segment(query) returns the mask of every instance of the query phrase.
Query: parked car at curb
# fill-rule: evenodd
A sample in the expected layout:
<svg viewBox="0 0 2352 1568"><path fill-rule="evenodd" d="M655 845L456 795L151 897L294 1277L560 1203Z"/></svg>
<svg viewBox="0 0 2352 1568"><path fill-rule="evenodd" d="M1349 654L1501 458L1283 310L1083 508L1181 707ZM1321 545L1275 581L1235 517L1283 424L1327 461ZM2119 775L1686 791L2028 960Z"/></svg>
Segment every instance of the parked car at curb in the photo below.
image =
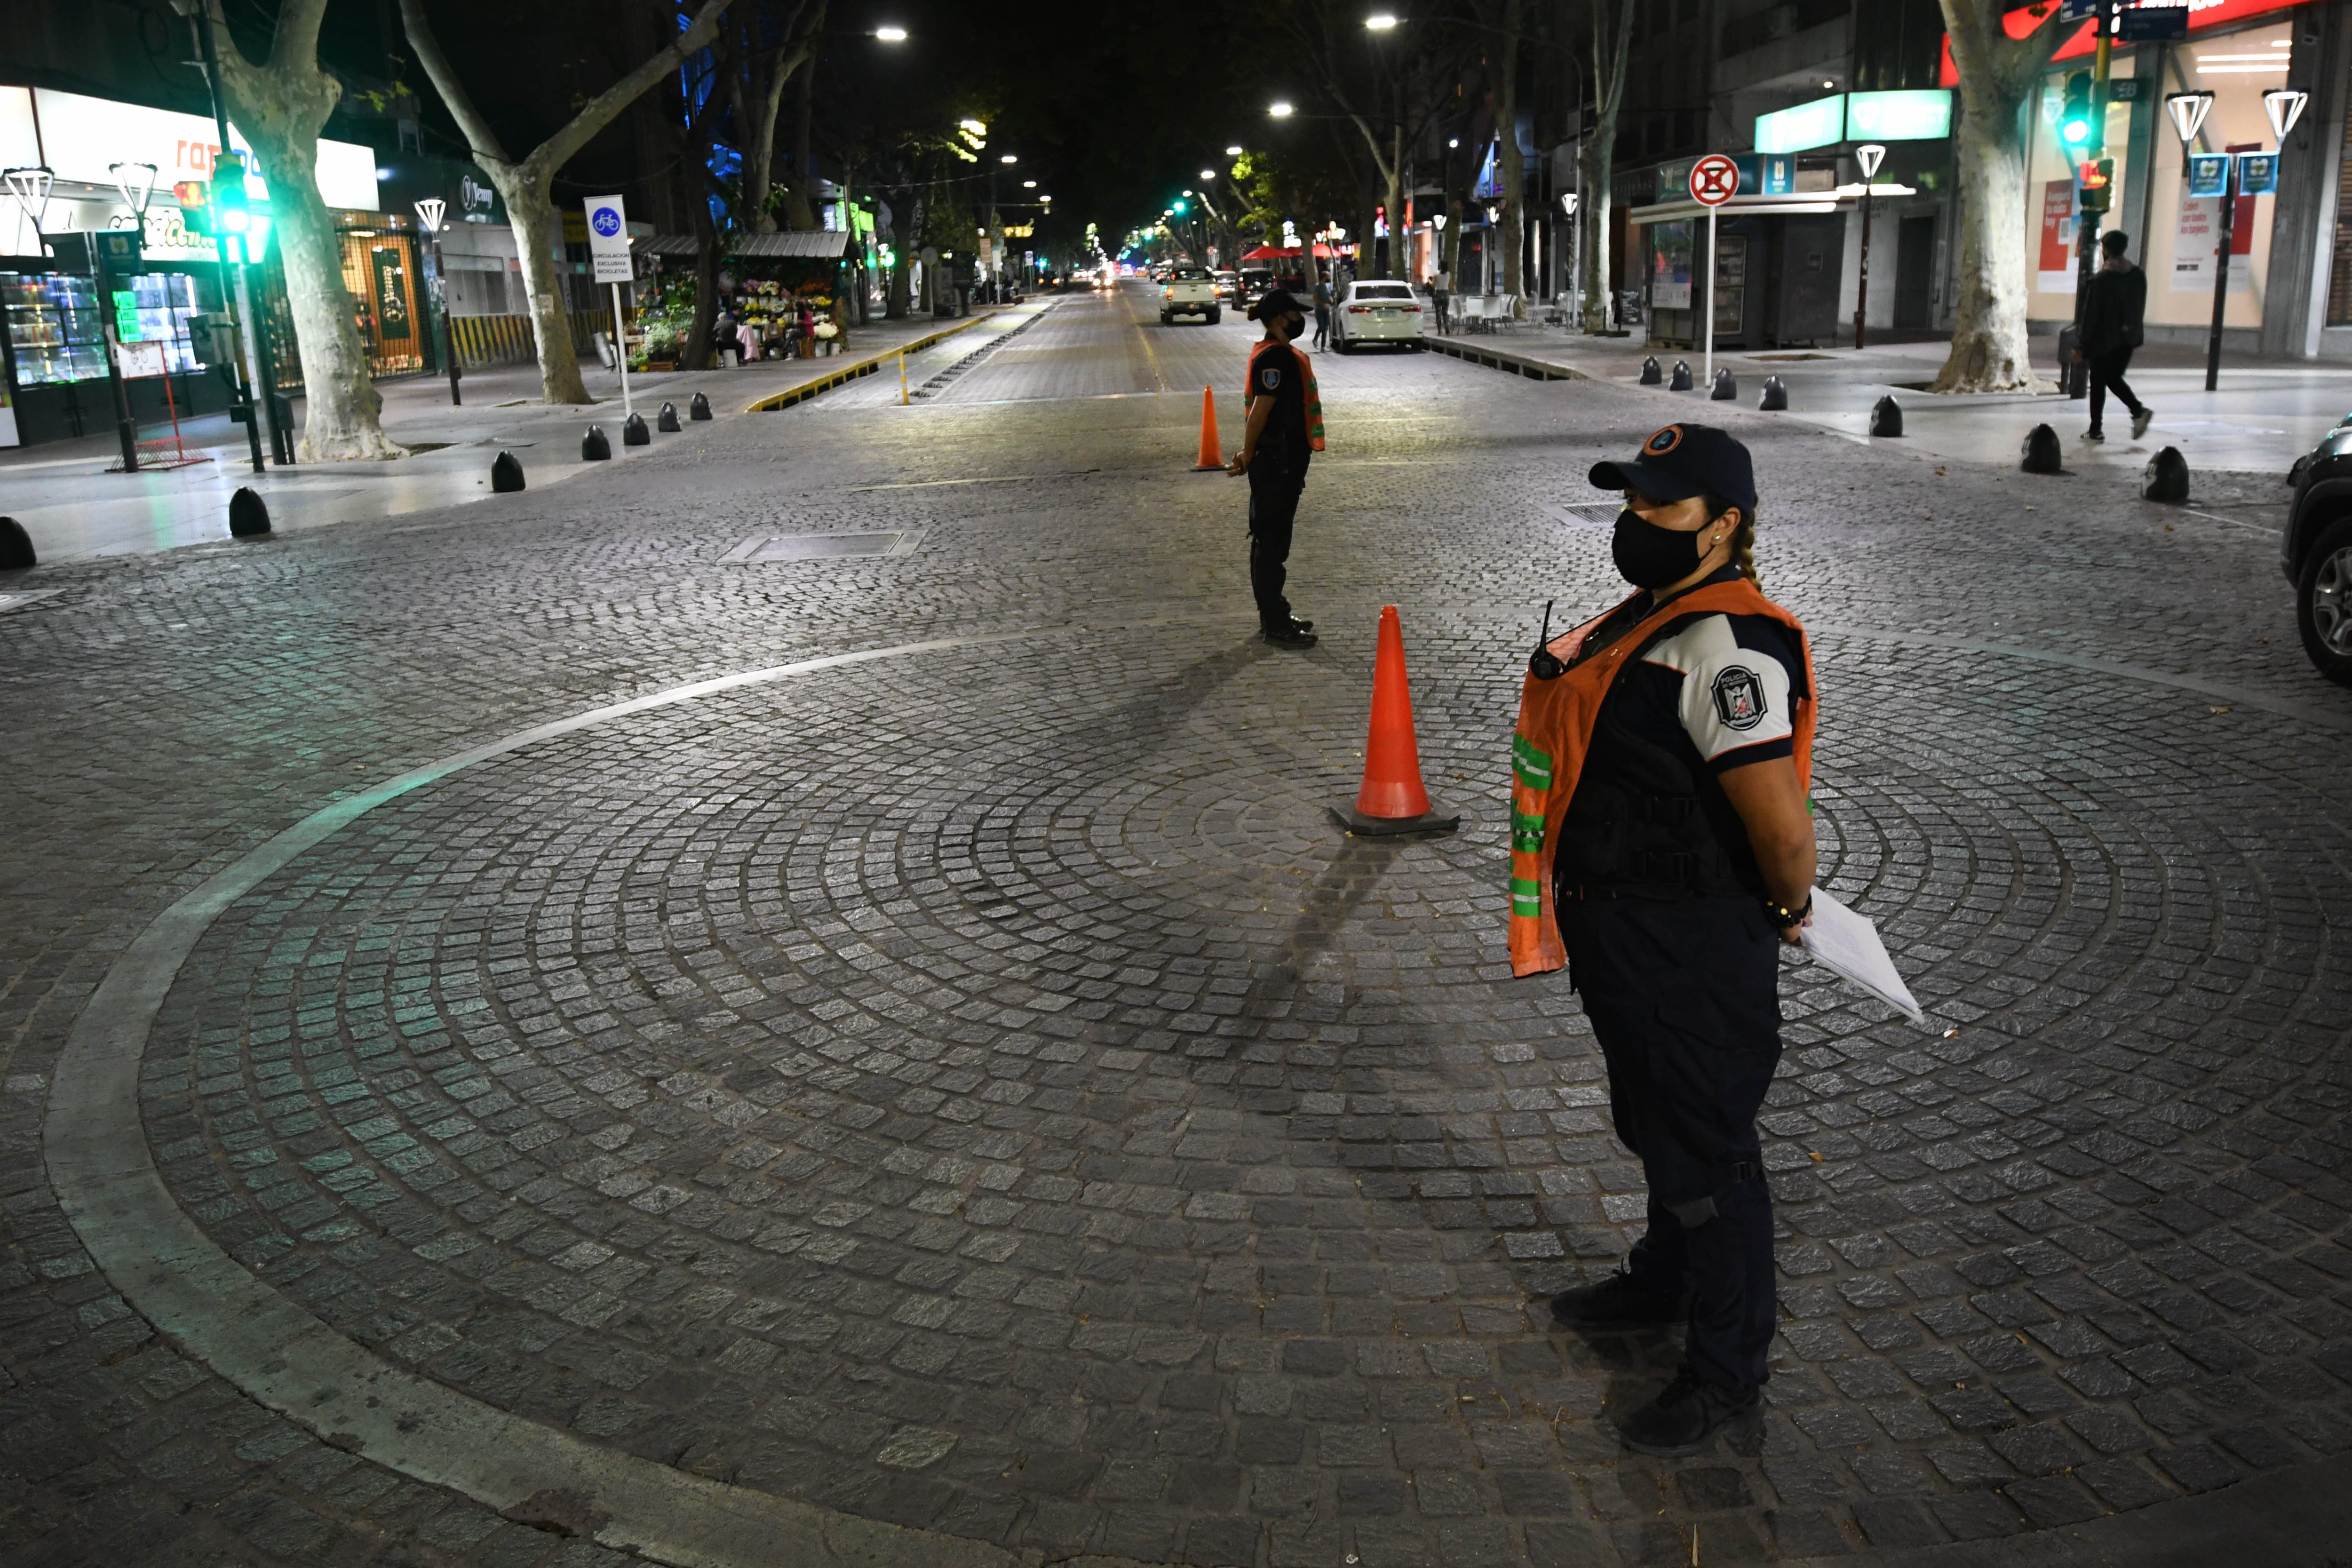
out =
<svg viewBox="0 0 2352 1568"><path fill-rule="evenodd" d="M1386 342L1414 350L1423 348L1422 328L1423 308L1411 284L1397 280L1356 280L1348 285L1334 313L1330 339L1333 349L1346 354L1367 343Z"/></svg>
<svg viewBox="0 0 2352 1568"><path fill-rule="evenodd" d="M2348 415L2290 471L2295 490L2282 543L2281 567L2295 590L2297 626L2305 653L2321 674L2337 684L2352 687L2352 415Z"/></svg>
<svg viewBox="0 0 2352 1568"><path fill-rule="evenodd" d="M1213 274L1217 295L1221 301L1239 306L1240 279L1238 272L1233 269L1218 269Z"/></svg>

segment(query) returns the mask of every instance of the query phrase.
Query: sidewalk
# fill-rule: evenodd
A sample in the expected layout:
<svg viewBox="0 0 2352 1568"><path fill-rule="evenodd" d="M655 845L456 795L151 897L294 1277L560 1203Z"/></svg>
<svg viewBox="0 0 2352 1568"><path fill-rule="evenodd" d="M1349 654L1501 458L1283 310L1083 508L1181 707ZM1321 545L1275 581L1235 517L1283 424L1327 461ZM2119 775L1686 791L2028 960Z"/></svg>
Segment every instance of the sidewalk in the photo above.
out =
<svg viewBox="0 0 2352 1568"><path fill-rule="evenodd" d="M2129 382L2156 416L2146 438L2131 440L2127 413L2111 405L2104 446L2081 440L2088 420L2086 401L2043 394L1937 395L1926 391L1947 358L1948 343L1938 341L1869 347L1717 352L1714 364L1732 371L1743 406L1755 407L1766 377L1780 374L1788 389L1790 415L1865 443L1872 405L1891 393L1905 411L1904 447L1928 458L2013 466L2032 426L2046 422L2060 435L2069 470L2137 473L2161 446L2178 447L2195 474L2211 472L2284 476L2291 465L2352 409L2352 365L2223 360L2218 392L2203 391L2203 350L2168 344L2148 345L2136 354ZM1444 350L1488 360L1544 379L1553 371L1594 380L1638 384L1642 359L1654 352L1669 376L1676 359L1690 363L1696 390L1668 396L1697 404L1709 401L1701 351L1647 347L1639 338L1598 339L1528 323L1503 331L1431 340ZM2057 360L2053 337L2032 339L2033 367L2054 382Z"/></svg>
<svg viewBox="0 0 2352 1568"><path fill-rule="evenodd" d="M300 465L253 474L246 433L221 414L183 424L183 442L205 459L191 468L124 475L106 471L118 456L112 432L0 453L0 511L23 523L43 564L226 541L227 502L237 488L250 486L266 498L275 531L302 530L356 519L393 516L489 498L489 463L501 449L515 452L534 489L561 482L594 466L581 461L578 444L590 423L603 427L616 460L625 462L677 437L656 434L652 447L625 447L619 378L590 356L581 365L593 403L586 405L541 405L535 364L502 365L468 374L461 382L462 406L450 406L446 378L418 376L382 384L383 428L412 455L392 462ZM855 331L850 353L810 360L762 361L730 371L639 374L630 376L631 403L652 424L663 401L677 404L682 422L695 393L706 394L719 420L733 419L863 363L908 352L910 370L923 371L961 334L999 312L985 308L962 320L878 321ZM1051 304L1034 300L1016 309L1034 311Z"/></svg>

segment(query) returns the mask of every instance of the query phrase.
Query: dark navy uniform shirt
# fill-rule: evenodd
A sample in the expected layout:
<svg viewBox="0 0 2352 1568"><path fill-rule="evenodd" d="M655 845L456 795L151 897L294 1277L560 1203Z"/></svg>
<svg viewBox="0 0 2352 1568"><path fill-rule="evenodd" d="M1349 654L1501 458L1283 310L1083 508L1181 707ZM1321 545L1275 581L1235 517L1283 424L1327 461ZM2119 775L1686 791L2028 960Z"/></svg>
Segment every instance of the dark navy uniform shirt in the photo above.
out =
<svg viewBox="0 0 2352 1568"><path fill-rule="evenodd" d="M1303 470L1310 456L1306 412L1305 374L1294 347L1279 345L1258 351L1250 366L1252 400L1272 396L1276 404L1258 441L1258 454L1273 458L1278 466L1292 471Z"/></svg>
<svg viewBox="0 0 2352 1568"><path fill-rule="evenodd" d="M1809 694L1801 650L1787 626L1768 616L1704 612L1671 620L1617 679L1606 701L1608 715L1636 736L1675 754L1696 778L1711 778L1740 765L1793 754L1793 704ZM1737 580L1737 569L1727 565L1706 582ZM1643 618L1649 606L1637 604L1630 618ZM1598 636L1591 640L1592 652L1608 644Z"/></svg>

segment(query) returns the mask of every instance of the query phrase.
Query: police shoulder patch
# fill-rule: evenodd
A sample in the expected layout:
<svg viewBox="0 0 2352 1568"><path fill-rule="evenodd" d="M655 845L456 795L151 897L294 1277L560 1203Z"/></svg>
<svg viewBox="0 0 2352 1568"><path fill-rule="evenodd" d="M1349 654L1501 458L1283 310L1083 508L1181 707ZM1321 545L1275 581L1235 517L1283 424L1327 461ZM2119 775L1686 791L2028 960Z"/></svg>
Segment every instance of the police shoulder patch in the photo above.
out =
<svg viewBox="0 0 2352 1568"><path fill-rule="evenodd" d="M1711 694L1718 721L1730 730L1745 731L1757 726L1767 715L1767 700L1761 681L1754 670L1740 665L1731 665L1719 671L1713 683Z"/></svg>
<svg viewBox="0 0 2352 1568"><path fill-rule="evenodd" d="M1266 367L1260 370L1261 384L1268 391L1278 389L1281 383L1281 374L1277 368Z"/></svg>

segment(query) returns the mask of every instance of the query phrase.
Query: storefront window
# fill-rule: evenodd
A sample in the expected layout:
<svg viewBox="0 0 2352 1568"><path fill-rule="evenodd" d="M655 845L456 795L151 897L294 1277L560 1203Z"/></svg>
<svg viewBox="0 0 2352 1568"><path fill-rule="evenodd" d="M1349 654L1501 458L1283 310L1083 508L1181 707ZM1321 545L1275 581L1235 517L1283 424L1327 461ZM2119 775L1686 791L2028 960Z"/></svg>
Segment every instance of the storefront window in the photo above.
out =
<svg viewBox="0 0 2352 1568"><path fill-rule="evenodd" d="M2149 273L2147 321L2200 326L2210 320L2221 198L2187 199L2182 144L2167 120L2157 130L2146 246L2135 245ZM2216 97L2192 151L2198 153L2263 150L2273 144L2261 94L2286 83L2292 26L2282 24L2196 41L2169 50L2161 93L2210 89ZM2259 328L2263 316L2274 197L2236 197L2225 325Z"/></svg>
<svg viewBox="0 0 2352 1568"><path fill-rule="evenodd" d="M163 343L167 368L174 374L200 371L187 321L199 310L193 277L179 273L155 273L110 280L118 300L117 320L127 328L133 324L120 308L122 295L131 295L135 313L136 339L127 331L122 333L126 341Z"/></svg>
<svg viewBox="0 0 2352 1568"><path fill-rule="evenodd" d="M0 272L0 302L4 300L18 387L97 379L107 374L100 318L90 279L69 274Z"/></svg>
<svg viewBox="0 0 2352 1568"><path fill-rule="evenodd" d="M2076 207L2080 153L2063 143L2057 127L2070 69L2046 74L2032 118L2027 173L2027 237L2030 293L2029 316L2042 320L2073 318L2078 275L2077 237L2080 216ZM2132 105L2111 100L2107 107L2103 157L2115 160L2114 189L2124 189L2130 158ZM2102 228L2116 227L2125 221L2119 209L2102 216ZM2112 68L2111 79L2126 76L2130 68L2119 59ZM2142 237L2133 236L2132 257L2144 257Z"/></svg>
<svg viewBox="0 0 2352 1568"><path fill-rule="evenodd" d="M410 236L362 228L340 233L344 285L355 307L356 321L368 350L372 371L378 375L424 368L422 331L415 288L415 244Z"/></svg>

